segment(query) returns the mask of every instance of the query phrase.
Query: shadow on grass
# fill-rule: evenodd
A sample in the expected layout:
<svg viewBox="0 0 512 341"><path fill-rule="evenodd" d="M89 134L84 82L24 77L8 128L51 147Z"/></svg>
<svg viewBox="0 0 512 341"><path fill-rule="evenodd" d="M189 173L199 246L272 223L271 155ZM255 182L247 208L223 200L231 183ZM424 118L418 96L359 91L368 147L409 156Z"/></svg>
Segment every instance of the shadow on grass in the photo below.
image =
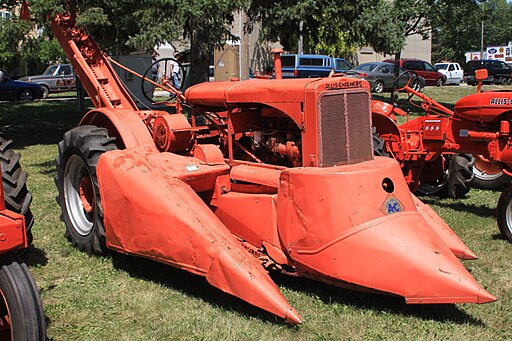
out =
<svg viewBox="0 0 512 341"><path fill-rule="evenodd" d="M273 272L271 276L277 285L286 287L309 296L313 295L320 298L326 305L336 303L347 305L359 310L368 310L443 322L462 324L469 324L477 326L486 326L482 321L474 318L453 304L435 305L407 305L401 297L373 294L338 288L308 279L292 277ZM125 271L131 276L136 278L154 282L174 290L178 290L192 297L199 298L204 301L228 311L235 311L240 314L249 317L256 317L262 320L278 324L285 324L284 320L275 316L231 295L227 294L212 286L202 277L150 260L113 253L112 258L115 268Z"/></svg>
<svg viewBox="0 0 512 341"><path fill-rule="evenodd" d="M379 294L368 293L335 287L322 283L311 280L286 276L278 274L273 276L277 283L308 295L313 295L319 298L326 304L331 304L335 303L342 304L361 310L372 310L378 312L418 318L426 320L433 320L439 322L445 322L461 324L470 324L476 326L486 326L482 321L473 317L453 304L426 304L408 305L402 297Z"/></svg>
<svg viewBox="0 0 512 341"><path fill-rule="evenodd" d="M38 172L39 174L48 175L52 176L53 178L56 174L56 165L55 160L49 160L51 161L47 161L35 164L36 167L37 165ZM54 155L57 156L57 154Z"/></svg>
<svg viewBox="0 0 512 341"><path fill-rule="evenodd" d="M198 298L208 303L213 306L219 307L224 310L238 313L248 318L253 317L276 324L289 326L290 328L294 328L294 326L286 324L284 320L270 313L251 305L244 301L232 295L225 293L209 284L204 277L192 274L182 270L154 261L142 258L129 256L113 252L111 255L114 267L118 269L126 272L132 277L157 283L165 287L182 292L188 296Z"/></svg>
<svg viewBox="0 0 512 341"><path fill-rule="evenodd" d="M5 102L0 105L0 130L5 138L14 140L14 148L23 147L40 144L56 144L61 140L64 133L78 124L84 113L77 112L76 101L72 100L44 100L46 101L22 102ZM86 102L86 106L90 106L90 102Z"/></svg>
<svg viewBox="0 0 512 341"><path fill-rule="evenodd" d="M48 261L48 258L43 250L38 248L33 245L31 245L28 249L26 254L23 258L24 262L30 267L31 266L37 266L35 265L43 266L47 265Z"/></svg>
<svg viewBox="0 0 512 341"><path fill-rule="evenodd" d="M436 205L441 207L448 208L460 212L468 212L481 217L496 217L496 209L484 205L480 205L466 204L458 200L448 200L450 199L443 200L435 199L430 197L426 197L420 196L420 198L425 204L432 205Z"/></svg>

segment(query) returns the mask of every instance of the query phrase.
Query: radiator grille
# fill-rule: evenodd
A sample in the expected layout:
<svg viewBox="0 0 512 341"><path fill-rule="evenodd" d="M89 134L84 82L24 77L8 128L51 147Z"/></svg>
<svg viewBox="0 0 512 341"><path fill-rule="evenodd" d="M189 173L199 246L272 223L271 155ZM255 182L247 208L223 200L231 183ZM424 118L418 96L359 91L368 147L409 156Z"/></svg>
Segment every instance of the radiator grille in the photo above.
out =
<svg viewBox="0 0 512 341"><path fill-rule="evenodd" d="M321 95L319 102L319 151L320 167L326 167L344 164L351 164L372 159L372 147L370 103L369 94L365 92L349 92L343 93L338 92Z"/></svg>

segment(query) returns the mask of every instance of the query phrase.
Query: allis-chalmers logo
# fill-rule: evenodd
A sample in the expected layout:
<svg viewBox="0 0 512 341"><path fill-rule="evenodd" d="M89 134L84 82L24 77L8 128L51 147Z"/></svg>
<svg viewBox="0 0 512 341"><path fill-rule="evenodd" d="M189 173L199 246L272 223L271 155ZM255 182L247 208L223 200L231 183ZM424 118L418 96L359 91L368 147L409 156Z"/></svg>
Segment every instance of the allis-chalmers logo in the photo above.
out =
<svg viewBox="0 0 512 341"><path fill-rule="evenodd" d="M491 98L490 103L492 105L512 105L512 98Z"/></svg>
<svg viewBox="0 0 512 341"><path fill-rule="evenodd" d="M334 83L326 84L326 90L334 90L352 88L358 88L363 87L363 84L361 80L351 80L349 81L342 81Z"/></svg>

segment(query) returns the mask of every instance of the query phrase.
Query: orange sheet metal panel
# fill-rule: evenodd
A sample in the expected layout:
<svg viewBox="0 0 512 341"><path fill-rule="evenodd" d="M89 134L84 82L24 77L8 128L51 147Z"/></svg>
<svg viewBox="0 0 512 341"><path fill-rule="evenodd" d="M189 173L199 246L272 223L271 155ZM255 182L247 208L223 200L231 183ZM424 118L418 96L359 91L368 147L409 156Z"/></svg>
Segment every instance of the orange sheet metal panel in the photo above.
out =
<svg viewBox="0 0 512 341"><path fill-rule="evenodd" d="M258 261L243 248L240 243L200 198L187 182L210 178L223 172L223 165L212 166L206 165L197 159L180 157L169 153L152 153L147 149L138 148L130 150L119 150L106 153L100 157L97 169L101 198L105 214L104 219L108 247L121 252L145 257L169 264L206 277L207 281L222 290L285 319L292 323L300 323L301 319L295 311L287 302ZM180 158L189 160L184 163L179 163Z"/></svg>
<svg viewBox="0 0 512 341"><path fill-rule="evenodd" d="M288 255L300 270L313 275L341 280L361 286L403 296L411 303L440 303L469 302L482 303L494 300L493 296L482 289L418 211L396 161L388 158L379 158L359 164L340 167L290 169L282 172L278 199L278 226L282 244L286 246Z"/></svg>
<svg viewBox="0 0 512 341"><path fill-rule="evenodd" d="M279 181L281 170L269 169L268 168L256 167L248 165L238 165L233 167L230 173L231 179L253 183L275 188L279 188Z"/></svg>
<svg viewBox="0 0 512 341"><path fill-rule="evenodd" d="M282 80L255 80L240 82L211 82L198 84L187 89L185 95L187 102L193 105L201 107L207 107L226 108L229 104L258 103L297 103L304 102L305 89L308 84L319 81L319 79L306 79Z"/></svg>
<svg viewBox="0 0 512 341"><path fill-rule="evenodd" d="M263 240L273 245L280 245L277 230L277 209L276 207L277 195L273 194L253 194L230 192L220 197L215 213L219 218L229 229L232 233L244 240L257 247L261 247Z"/></svg>
<svg viewBox="0 0 512 341"><path fill-rule="evenodd" d="M435 232L449 248L453 252L456 257L467 260L476 259L478 258L460 239L433 209L428 205L420 201L417 197L413 195L414 202L418 211Z"/></svg>

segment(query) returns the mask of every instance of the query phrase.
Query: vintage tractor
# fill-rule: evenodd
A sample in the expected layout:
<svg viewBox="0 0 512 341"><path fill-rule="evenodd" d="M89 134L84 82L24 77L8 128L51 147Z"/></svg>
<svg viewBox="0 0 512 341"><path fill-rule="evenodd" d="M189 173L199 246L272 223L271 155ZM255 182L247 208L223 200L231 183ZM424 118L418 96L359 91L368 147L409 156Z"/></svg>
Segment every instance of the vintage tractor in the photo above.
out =
<svg viewBox="0 0 512 341"><path fill-rule="evenodd" d="M301 318L285 299L266 271L274 270L290 275L310 278L337 286L401 296L409 303L482 303L494 301L494 297L478 285L457 258L472 259L476 257L431 208L411 194L397 162L389 157L373 157L371 122L371 97L368 82L340 77L327 78L262 80L204 83L189 88L184 94L168 85L146 81L176 95L172 104L176 113L154 110L139 110L110 65L113 61L102 52L88 33L76 27L74 14L60 14L53 19L52 28L96 108L85 114L78 127L67 132L58 147L56 184L67 238L82 251L100 254L111 250L155 260L205 277L211 285L295 324L303 322Z"/></svg>
<svg viewBox="0 0 512 341"><path fill-rule="evenodd" d="M429 147L425 143L433 138L439 140L439 137L433 137L422 131L418 131L410 128L408 120L400 126L397 122L397 115L409 117L407 113L395 104L401 104L405 101L397 102L397 95L394 99L395 105L376 100L372 100L372 122L377 139L374 145L377 153L395 158L400 164L402 171L411 191L423 194L445 196L455 198L463 197L470 189L470 184L474 179L473 168L476 160L471 154L448 151L441 152L437 149ZM411 73L407 72L400 77L407 76Z"/></svg>
<svg viewBox="0 0 512 341"><path fill-rule="evenodd" d="M398 126L394 118L396 114L405 114L401 109L386 103L375 101L373 105L373 120L377 134L384 142L383 150L392 155L403 165L409 165L411 183L417 185L424 177L442 178L447 167L440 167L433 171L431 166L425 170L426 161L436 161L446 154L467 155L462 153L477 155L479 169L495 175L495 178L486 177L488 187L490 180L499 180L501 187L509 182L500 175L500 170L508 176L512 175L512 136L510 132L510 123L512 119L512 90L481 91L481 81L487 78L487 70L477 70L477 78L480 82L476 93L462 98L456 103L453 111L407 85L417 76L410 72L404 73L399 77L409 77L409 83L396 91L408 94L405 99L409 101L414 97L422 99L420 104L410 101L415 105L419 105L426 111L424 115ZM497 214L498 226L503 237L512 242L512 188L509 184L504 190L498 202ZM422 158L418 164L418 155Z"/></svg>
<svg viewBox="0 0 512 341"><path fill-rule="evenodd" d="M20 253L27 249L30 244L32 237L30 228L33 222L33 218L30 210L31 196L26 187L27 172L22 171L19 161L20 154L14 152L11 146L13 141L0 138L0 158L2 178L2 184L0 188L0 329L0 340L46 340L46 323L41 301L37 287L31 274L27 267L20 258Z"/></svg>

